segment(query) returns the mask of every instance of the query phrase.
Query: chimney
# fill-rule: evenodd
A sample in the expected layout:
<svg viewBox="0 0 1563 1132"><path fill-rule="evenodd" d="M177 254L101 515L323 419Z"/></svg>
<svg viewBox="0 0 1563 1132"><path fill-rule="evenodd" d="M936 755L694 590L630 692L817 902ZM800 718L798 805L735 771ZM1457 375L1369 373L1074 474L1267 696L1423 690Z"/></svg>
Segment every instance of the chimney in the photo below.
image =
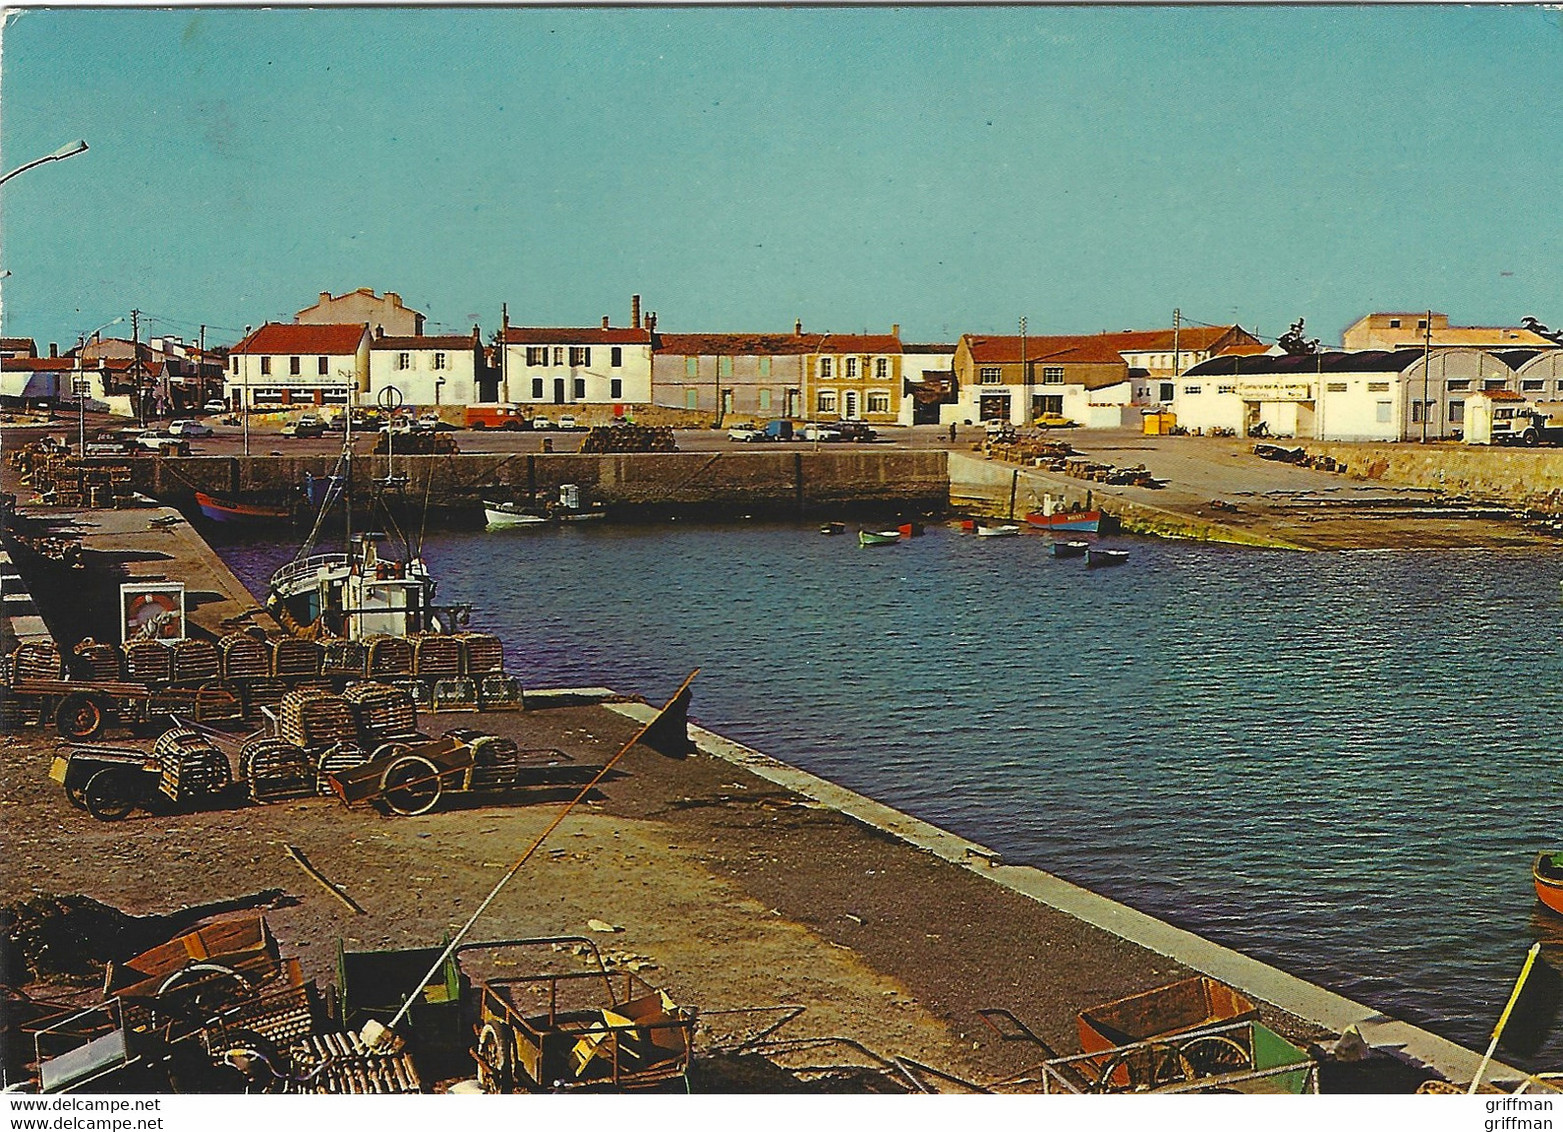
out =
<svg viewBox="0 0 1563 1132"><path fill-rule="evenodd" d="M58 347L57 343L50 342L49 347L49 357L54 358L58 357Z"/></svg>
<svg viewBox="0 0 1563 1132"><path fill-rule="evenodd" d="M472 337L476 340L481 338L480 326L478 324L474 324L472 330Z"/></svg>
<svg viewBox="0 0 1563 1132"><path fill-rule="evenodd" d="M319 300L322 304L330 301L332 297L330 291L320 292Z"/></svg>
<svg viewBox="0 0 1563 1132"><path fill-rule="evenodd" d="M899 339L900 335L900 324L892 324L892 337Z"/></svg>
<svg viewBox="0 0 1563 1132"><path fill-rule="evenodd" d="M632 295L631 310L631 325L633 329L641 329L641 296L637 294Z"/></svg>
<svg viewBox="0 0 1563 1132"><path fill-rule="evenodd" d="M610 323L609 316L604 315L601 320L601 327L605 330L609 329Z"/></svg>
<svg viewBox="0 0 1563 1132"><path fill-rule="evenodd" d="M377 324L375 328L375 339L383 339L385 336L385 332L383 324Z"/></svg>
<svg viewBox="0 0 1563 1132"><path fill-rule="evenodd" d="M646 321L646 330L654 335L657 321L657 316L656 312L649 312Z"/></svg>
<svg viewBox="0 0 1563 1132"><path fill-rule="evenodd" d="M795 336L801 336L803 332L803 325L800 319L795 321L794 332Z"/></svg>

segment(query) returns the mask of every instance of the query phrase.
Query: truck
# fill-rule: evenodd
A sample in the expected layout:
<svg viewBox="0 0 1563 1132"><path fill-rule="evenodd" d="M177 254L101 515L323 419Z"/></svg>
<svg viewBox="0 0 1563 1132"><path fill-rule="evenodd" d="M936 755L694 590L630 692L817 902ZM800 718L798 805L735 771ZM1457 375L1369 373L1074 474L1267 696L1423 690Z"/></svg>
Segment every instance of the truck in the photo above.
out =
<svg viewBox="0 0 1563 1132"><path fill-rule="evenodd" d="M1528 446L1563 443L1563 419L1539 405L1511 392L1500 390L1472 397L1468 403L1463 440L1467 443L1490 445L1517 444Z"/></svg>
<svg viewBox="0 0 1563 1132"><path fill-rule="evenodd" d="M762 430L765 441L790 441L794 439L793 423L788 420L773 420L766 423Z"/></svg>
<svg viewBox="0 0 1563 1132"><path fill-rule="evenodd" d="M470 429L479 430L491 428L513 431L520 430L523 426L524 417L519 406L512 404L476 404L466 406L465 417L465 426Z"/></svg>

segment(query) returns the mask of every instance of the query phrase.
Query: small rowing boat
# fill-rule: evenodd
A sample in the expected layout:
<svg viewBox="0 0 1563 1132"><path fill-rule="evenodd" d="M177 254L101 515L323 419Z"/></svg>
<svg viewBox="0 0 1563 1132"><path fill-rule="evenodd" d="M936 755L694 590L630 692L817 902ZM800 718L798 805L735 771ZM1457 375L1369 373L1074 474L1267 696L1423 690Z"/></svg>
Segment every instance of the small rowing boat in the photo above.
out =
<svg viewBox="0 0 1563 1132"><path fill-rule="evenodd" d="M839 535L845 533L846 527L844 523L835 521L822 524L820 528L820 533L829 536Z"/></svg>
<svg viewBox="0 0 1563 1132"><path fill-rule="evenodd" d="M1124 550L1090 547L1087 551L1087 567L1101 567L1122 565L1127 559L1130 553Z"/></svg>
<svg viewBox="0 0 1563 1132"><path fill-rule="evenodd" d="M1099 530L1102 514L1098 509L1088 511L1055 511L1051 513L1039 512L1028 513L1025 517L1026 522L1033 527L1044 530L1095 533Z"/></svg>
<svg viewBox="0 0 1563 1132"><path fill-rule="evenodd" d="M975 529L976 535L980 537L1010 537L1019 536L1021 528L1017 525L1011 524L992 526L978 524Z"/></svg>
<svg viewBox="0 0 1563 1132"><path fill-rule="evenodd" d="M1533 864L1533 879L1538 898L1542 904L1554 913L1563 915L1563 852L1555 851L1542 851L1536 858Z"/></svg>
<svg viewBox="0 0 1563 1132"><path fill-rule="evenodd" d="M1068 541L1055 541L1050 544L1050 552L1052 557L1061 559L1068 558L1080 558L1086 556L1089 546L1087 542L1079 540L1072 540Z"/></svg>
<svg viewBox="0 0 1563 1132"><path fill-rule="evenodd" d="M859 545L865 547L870 546L891 545L899 542L901 537L900 532L895 530L879 531L859 530L858 535Z"/></svg>
<svg viewBox="0 0 1563 1132"><path fill-rule="evenodd" d="M288 504L249 502L226 499L197 491L194 498L204 518L216 522L235 523L278 522L291 521L292 509Z"/></svg>

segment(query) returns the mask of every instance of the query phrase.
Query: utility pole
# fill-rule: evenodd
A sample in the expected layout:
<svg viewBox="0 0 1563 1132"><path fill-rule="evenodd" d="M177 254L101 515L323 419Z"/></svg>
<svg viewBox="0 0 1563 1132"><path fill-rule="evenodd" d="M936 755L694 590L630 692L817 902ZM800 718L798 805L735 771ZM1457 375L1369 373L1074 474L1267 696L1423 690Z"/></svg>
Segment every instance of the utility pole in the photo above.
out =
<svg viewBox="0 0 1563 1132"><path fill-rule="evenodd" d="M1424 375L1422 405L1421 409L1422 427L1421 443L1426 443L1428 439L1428 423L1430 368L1431 312L1429 307L1424 322Z"/></svg>
<svg viewBox="0 0 1563 1132"><path fill-rule="evenodd" d="M138 422L144 428L146 423L143 378L141 370L139 352L139 310L133 309L131 313L133 336L132 362L130 370L132 386L136 398Z"/></svg>
<svg viewBox="0 0 1563 1132"><path fill-rule="evenodd" d="M205 379L204 369L205 361L205 324L201 324L199 329L198 350L196 361L196 386L199 407L203 410L208 399L207 390L204 383Z"/></svg>
<svg viewBox="0 0 1563 1132"><path fill-rule="evenodd" d="M1173 322L1174 341L1173 360L1173 374L1174 380L1180 377L1180 341L1181 313L1179 308L1175 308Z"/></svg>
<svg viewBox="0 0 1563 1132"><path fill-rule="evenodd" d="M502 319L499 343L500 377L500 391L499 400L506 404L514 404L508 385L507 364L508 349L507 344L509 324L508 319L508 303L502 303Z"/></svg>
<svg viewBox="0 0 1563 1132"><path fill-rule="evenodd" d="M1019 319L1022 396L1025 400L1023 404L1031 407L1026 411L1032 411L1035 407L1031 405L1031 383L1027 353L1027 318L1023 314ZM1012 498L1011 517L1013 517L1013 500ZM1010 420L1014 421L1012 412ZM1028 422L1033 418L1027 417Z"/></svg>

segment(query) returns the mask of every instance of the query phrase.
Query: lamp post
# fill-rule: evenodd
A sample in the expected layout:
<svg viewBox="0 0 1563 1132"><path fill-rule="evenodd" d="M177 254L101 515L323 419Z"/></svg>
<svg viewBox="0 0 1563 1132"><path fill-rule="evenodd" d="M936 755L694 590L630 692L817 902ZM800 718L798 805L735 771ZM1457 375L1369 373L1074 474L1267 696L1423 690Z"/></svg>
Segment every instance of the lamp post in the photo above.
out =
<svg viewBox="0 0 1563 1132"><path fill-rule="evenodd" d="M88 341L104 329L123 322L125 317L120 316L80 336L73 384L78 406L79 428L79 438L78 459L85 456L85 404L83 359L82 354Z"/></svg>

